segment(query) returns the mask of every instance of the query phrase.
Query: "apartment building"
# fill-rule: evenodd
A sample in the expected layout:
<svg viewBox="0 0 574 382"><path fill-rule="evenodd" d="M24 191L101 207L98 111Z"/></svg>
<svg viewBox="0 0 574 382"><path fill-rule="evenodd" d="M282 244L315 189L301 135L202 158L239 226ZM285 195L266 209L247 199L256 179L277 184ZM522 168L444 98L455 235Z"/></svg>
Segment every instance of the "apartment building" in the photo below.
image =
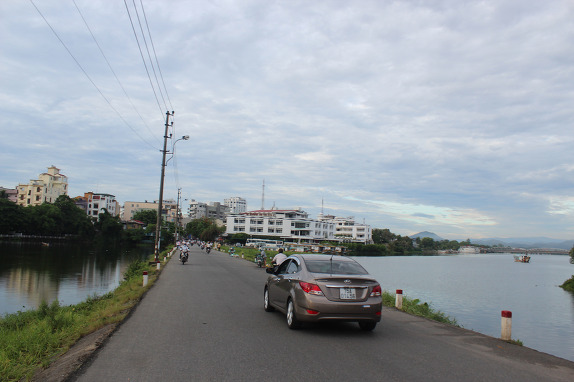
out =
<svg viewBox="0 0 574 382"><path fill-rule="evenodd" d="M238 214L243 213L247 211L247 202L244 198L238 197L232 197L224 199L224 205L229 207L229 213L234 214Z"/></svg>
<svg viewBox="0 0 574 382"><path fill-rule="evenodd" d="M352 217L342 218L331 215L319 214L318 219L311 219L306 212L300 209L294 210L282 210L273 209L269 210L259 210L236 214L227 215L227 224L226 233L229 235L237 233L243 233L256 236L275 236L284 240L305 243L328 241L371 243L372 239L371 227L364 224L357 224Z"/></svg>
<svg viewBox="0 0 574 382"><path fill-rule="evenodd" d="M190 219L197 219L206 218L225 221L225 216L229 213L230 209L227 205L224 205L218 202L209 202L205 203L196 201L193 198L190 202L188 209L188 215Z"/></svg>
<svg viewBox="0 0 574 382"><path fill-rule="evenodd" d="M270 210L261 210L251 211L239 214L231 214L227 216L226 234L245 233L251 235L276 236L284 240L291 240L299 242L312 242L335 239L335 224L328 222L322 222L309 218L308 213L299 209L295 210L284 210L272 209Z"/></svg>
<svg viewBox="0 0 574 382"><path fill-rule="evenodd" d="M318 221L326 221L335 224L335 236L338 241L356 242L365 244L372 243L372 230L369 225L357 223L353 217L337 217L333 215L323 215L321 212L318 216Z"/></svg>
<svg viewBox="0 0 574 382"><path fill-rule="evenodd" d="M50 166L47 172L39 175L38 179L32 180L27 184L19 184L17 188L18 193L17 200L17 204L24 206L39 205L46 202L49 203L54 203L60 195L67 195L68 189L68 179L66 175L61 174L59 169L54 166Z"/></svg>
<svg viewBox="0 0 574 382"><path fill-rule="evenodd" d="M85 210L88 216L95 217L97 218L104 209L113 216L118 216L120 212L120 205L116 200L114 195L98 193L89 192L84 194L85 206Z"/></svg>

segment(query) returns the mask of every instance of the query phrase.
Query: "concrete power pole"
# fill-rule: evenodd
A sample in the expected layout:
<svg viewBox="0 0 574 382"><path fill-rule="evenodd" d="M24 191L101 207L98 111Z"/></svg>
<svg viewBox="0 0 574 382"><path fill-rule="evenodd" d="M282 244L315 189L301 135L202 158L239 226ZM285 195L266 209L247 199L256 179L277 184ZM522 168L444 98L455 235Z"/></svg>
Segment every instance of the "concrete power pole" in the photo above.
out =
<svg viewBox="0 0 574 382"><path fill-rule="evenodd" d="M174 111L170 112L166 112L166 117L164 139L164 144L162 152L162 162L159 197L156 226L155 243L155 248L154 252L155 256L155 261L159 262L161 226L162 218L164 178L165 174L166 161L167 145L167 141L170 136L168 136L168 131L170 126L173 126L173 122L169 123L169 118L174 115Z"/></svg>

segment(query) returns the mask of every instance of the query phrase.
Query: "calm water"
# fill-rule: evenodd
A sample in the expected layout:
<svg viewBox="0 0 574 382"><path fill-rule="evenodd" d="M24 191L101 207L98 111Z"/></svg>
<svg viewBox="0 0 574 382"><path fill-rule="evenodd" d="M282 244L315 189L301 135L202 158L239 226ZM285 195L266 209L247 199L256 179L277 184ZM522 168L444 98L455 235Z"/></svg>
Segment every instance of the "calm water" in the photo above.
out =
<svg viewBox="0 0 574 382"><path fill-rule="evenodd" d="M534 255L529 264L515 263L511 254L432 256L356 258L381 284L383 288L393 293L398 289L402 289L404 295L410 298L417 298L457 320L458 324L465 328L495 337L500 337L501 327L501 310L512 311L512 338L522 341L525 346L574 361L574 295L557 287L574 274L574 265L570 264L568 256L548 255Z"/></svg>
<svg viewBox="0 0 574 382"><path fill-rule="evenodd" d="M43 300L49 302L57 300L63 305L76 304L95 294L102 295L116 288L122 280L123 272L132 261L145 258L153 252L153 247L132 247L125 249L115 247L53 244L47 248L38 243L10 243L2 242L0 246L0 315L37 307Z"/></svg>

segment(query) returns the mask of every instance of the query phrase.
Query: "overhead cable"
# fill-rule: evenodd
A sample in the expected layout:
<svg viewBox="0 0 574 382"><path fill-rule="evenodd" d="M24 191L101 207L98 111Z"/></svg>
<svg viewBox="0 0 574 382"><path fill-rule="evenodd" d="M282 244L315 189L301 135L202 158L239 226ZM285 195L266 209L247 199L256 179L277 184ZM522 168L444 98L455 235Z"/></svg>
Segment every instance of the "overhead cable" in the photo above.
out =
<svg viewBox="0 0 574 382"><path fill-rule="evenodd" d="M100 52L107 64L110 70L113 74L115 78L132 107L141 120L144 125L152 135L156 135L155 134L148 125L143 118L135 106L117 75L116 74L112 66L106 56L83 15L77 4L75 0L72 0L80 16L98 48Z"/></svg>
<svg viewBox="0 0 574 382"><path fill-rule="evenodd" d="M30 0L31 3L37 11L60 42L77 65L87 78L100 94L108 104L116 113L123 122L145 143L156 150L156 148L142 137L123 117L119 112L111 103L95 83L73 54L48 21L33 1L34 0Z"/></svg>

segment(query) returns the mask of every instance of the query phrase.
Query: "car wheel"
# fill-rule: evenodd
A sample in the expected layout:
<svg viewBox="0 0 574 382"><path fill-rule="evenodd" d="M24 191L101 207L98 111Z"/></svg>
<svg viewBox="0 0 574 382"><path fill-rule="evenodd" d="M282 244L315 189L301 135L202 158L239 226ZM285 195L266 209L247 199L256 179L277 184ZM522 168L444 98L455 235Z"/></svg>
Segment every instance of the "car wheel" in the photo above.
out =
<svg viewBox="0 0 574 382"><path fill-rule="evenodd" d="M358 322L360 329L366 331L370 331L374 330L377 324L376 322L370 321L360 321Z"/></svg>
<svg viewBox="0 0 574 382"><path fill-rule="evenodd" d="M288 327L291 329L297 329L301 327L301 323L297 320L294 308L293 300L289 298L287 305L287 315L286 315Z"/></svg>
<svg viewBox="0 0 574 382"><path fill-rule="evenodd" d="M274 308L270 305L269 300L269 293L267 288L265 288L264 293L264 308L266 312L270 312L274 311Z"/></svg>

